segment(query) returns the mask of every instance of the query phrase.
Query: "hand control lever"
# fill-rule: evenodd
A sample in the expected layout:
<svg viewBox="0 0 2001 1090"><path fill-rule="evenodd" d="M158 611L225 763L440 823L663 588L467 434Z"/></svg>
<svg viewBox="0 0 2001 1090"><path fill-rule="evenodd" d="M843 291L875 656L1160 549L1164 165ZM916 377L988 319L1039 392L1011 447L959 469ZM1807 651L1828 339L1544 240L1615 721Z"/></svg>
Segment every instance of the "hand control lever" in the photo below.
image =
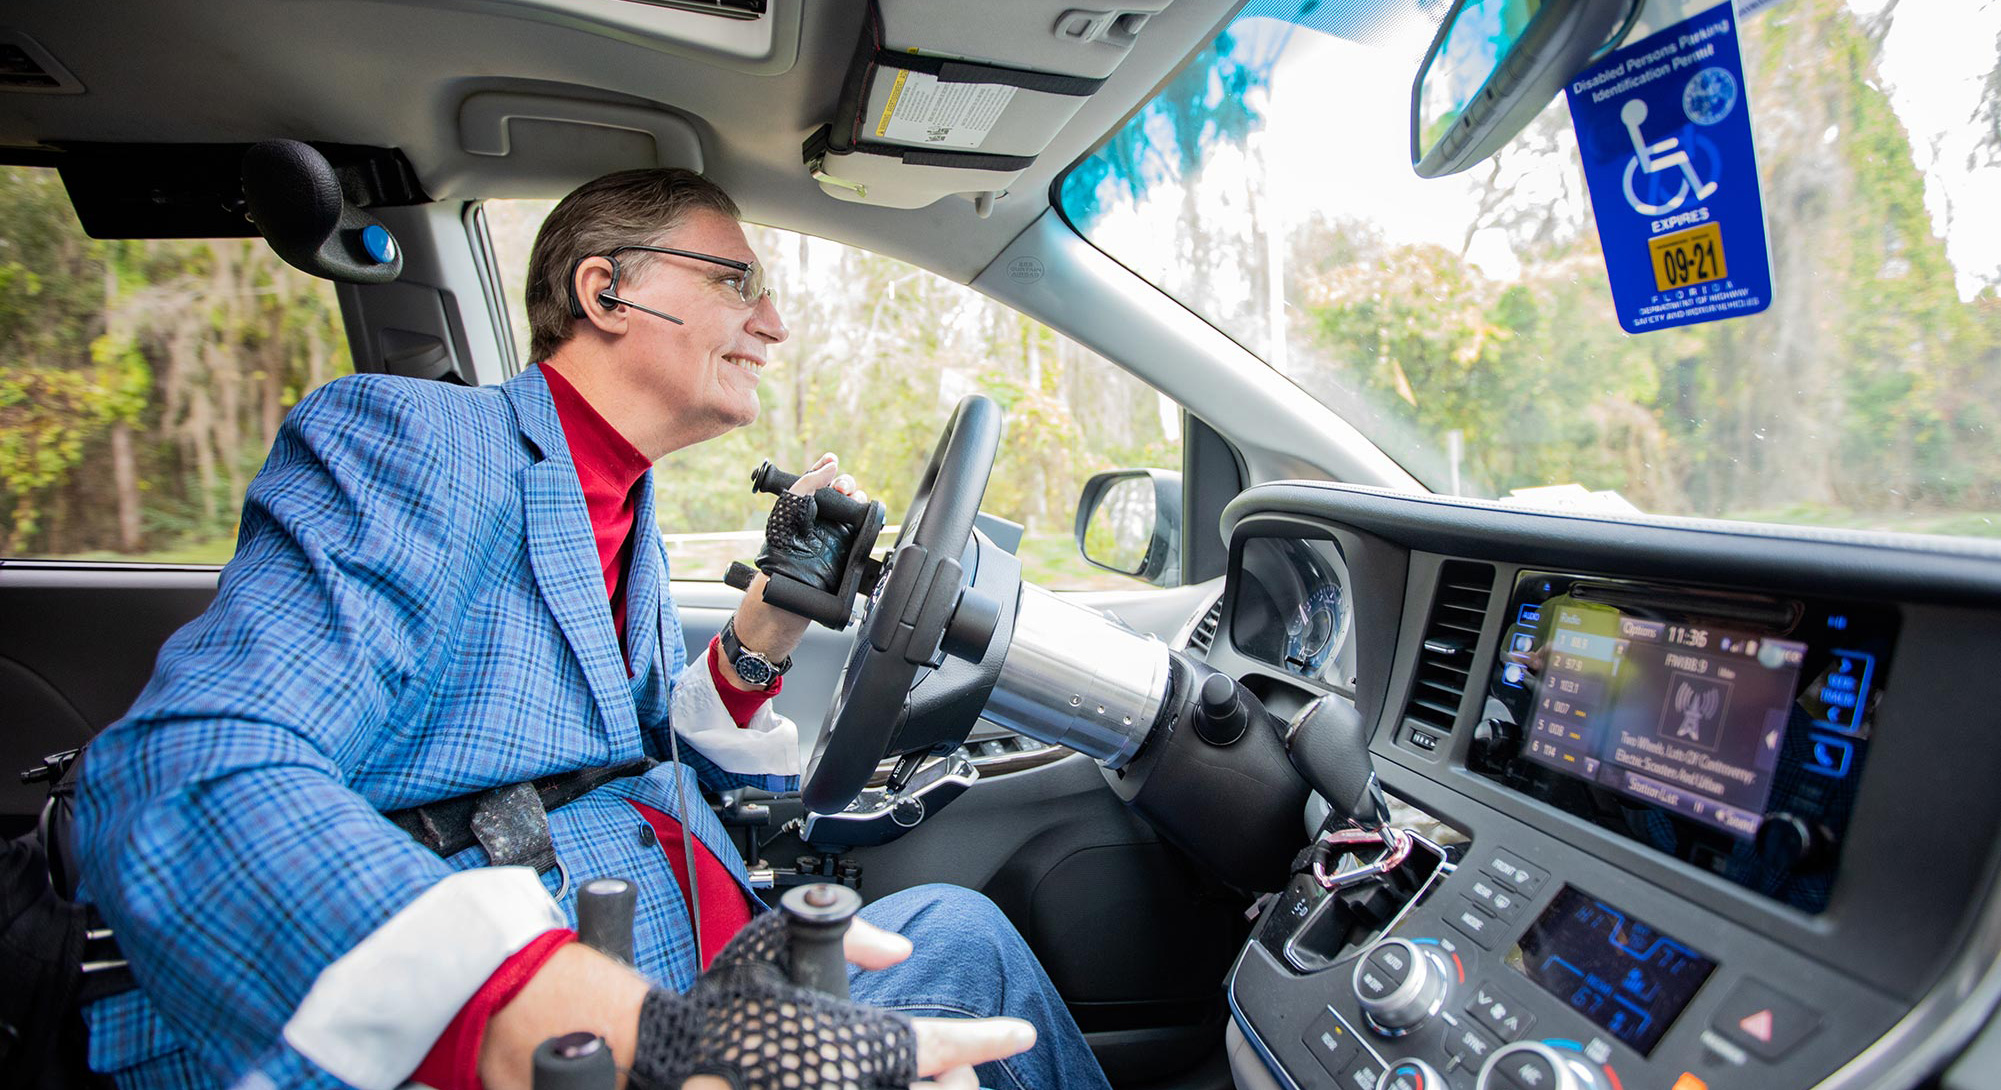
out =
<svg viewBox="0 0 2001 1090"><path fill-rule="evenodd" d="M764 600L786 611L814 620L837 631L845 629L851 619L855 597L870 592L881 567L869 557L886 520L886 509L880 501L860 502L830 487L817 490L814 495L818 521L851 527L855 531L842 565L836 589L830 592L783 575L771 575L763 591ZM777 495L787 492L800 476L780 470L767 460L761 463L751 476L752 491ZM748 590L758 571L743 562L733 562L725 575L724 583L739 590Z"/></svg>
<svg viewBox="0 0 2001 1090"><path fill-rule="evenodd" d="M786 916L790 949L790 977L794 984L845 1000L850 998L843 939L862 900L856 891L830 882L795 887L782 897L779 908ZM609 1090L617 1084L613 1052L599 1035L582 1030L550 1038L535 1048L532 1060L534 1090ZM580 941L629 964L632 958L632 929L636 890L631 881L602 877L579 888L577 906Z"/></svg>
<svg viewBox="0 0 2001 1090"><path fill-rule="evenodd" d="M780 900L780 910L786 916L790 946L790 974L793 984L844 1000L850 997L843 940L855 913L861 906L861 897L855 890L831 883L814 883L789 889Z"/></svg>
<svg viewBox="0 0 2001 1090"><path fill-rule="evenodd" d="M536 1047L532 1055L532 1090L612 1090L618 1082L613 1052L601 1036L586 1030L551 1037ZM584 883L577 891L576 905L579 941L627 965L633 961L633 928L636 888L630 881L618 878L600 878Z"/></svg>

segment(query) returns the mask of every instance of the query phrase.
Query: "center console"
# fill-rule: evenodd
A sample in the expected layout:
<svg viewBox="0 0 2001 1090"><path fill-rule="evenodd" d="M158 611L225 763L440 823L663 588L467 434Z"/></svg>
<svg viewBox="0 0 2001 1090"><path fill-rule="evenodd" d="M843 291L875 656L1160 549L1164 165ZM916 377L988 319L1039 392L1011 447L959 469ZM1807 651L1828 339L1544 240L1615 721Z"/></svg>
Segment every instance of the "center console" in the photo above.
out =
<svg viewBox="0 0 2001 1090"><path fill-rule="evenodd" d="M1774 949L1757 934L1719 921L1593 860L1573 859L1524 827L1438 870L1413 904L1382 935L1318 967L1295 940L1342 904L1304 875L1268 908L1231 977L1231 1001L1256 1046L1293 1087L1355 1090L1600 1090L1810 1086L1887 1028L1900 1011L1881 996L1810 959Z"/></svg>
<svg viewBox="0 0 2001 1090"><path fill-rule="evenodd" d="M1899 610L1873 602L1481 564L1496 576L1476 641L1424 630L1418 654L1451 663L1467 678L1461 713L1443 727L1390 719L1377 737L1494 790L1447 794L1446 821L1471 830L1471 842L1441 850L1414 893L1386 925L1363 932L1345 925L1354 895L1301 874L1266 907L1229 980L1237 1026L1280 1083L1301 1090L1693 1090L1814 1086L1892 1028L1910 1004L1848 973L1836 960L1762 934L1755 917L1767 914L1809 932L1834 901L1899 637ZM1621 853L1577 851L1590 838L1610 838L1692 880L1670 890L1615 863ZM1698 891L1721 881L1753 905L1713 912ZM1423 676L1421 663L1399 663L1398 677Z"/></svg>

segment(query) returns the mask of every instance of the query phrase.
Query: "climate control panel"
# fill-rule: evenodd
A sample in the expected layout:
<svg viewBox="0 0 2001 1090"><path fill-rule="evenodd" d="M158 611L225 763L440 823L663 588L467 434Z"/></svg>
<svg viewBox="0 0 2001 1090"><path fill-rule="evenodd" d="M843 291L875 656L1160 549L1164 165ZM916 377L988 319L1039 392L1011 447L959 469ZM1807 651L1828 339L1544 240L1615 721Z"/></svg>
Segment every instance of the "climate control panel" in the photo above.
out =
<svg viewBox="0 0 2001 1090"><path fill-rule="evenodd" d="M1684 900L1637 891L1635 882L1592 864L1591 873L1558 873L1518 851L1476 849L1456 868L1442 867L1388 930L1361 948L1314 958L1301 937L1339 933L1342 897L1297 883L1266 916L1231 976L1230 997L1240 1028L1290 1090L1707 1090L1814 1084L1852 1056L1857 1042L1878 1037L1901 1011L1895 1002L1738 928L1723 925Z"/></svg>

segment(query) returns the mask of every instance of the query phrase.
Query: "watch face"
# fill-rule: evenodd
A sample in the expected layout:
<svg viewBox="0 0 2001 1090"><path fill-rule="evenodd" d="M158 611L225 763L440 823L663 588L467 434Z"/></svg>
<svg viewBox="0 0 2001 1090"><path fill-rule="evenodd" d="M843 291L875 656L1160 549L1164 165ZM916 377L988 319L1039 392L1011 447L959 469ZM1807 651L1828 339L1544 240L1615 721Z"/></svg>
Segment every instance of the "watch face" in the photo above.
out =
<svg viewBox="0 0 2001 1090"><path fill-rule="evenodd" d="M755 686L767 686L775 674L772 665L758 655L747 653L738 656L733 662L733 666L739 678L747 684Z"/></svg>

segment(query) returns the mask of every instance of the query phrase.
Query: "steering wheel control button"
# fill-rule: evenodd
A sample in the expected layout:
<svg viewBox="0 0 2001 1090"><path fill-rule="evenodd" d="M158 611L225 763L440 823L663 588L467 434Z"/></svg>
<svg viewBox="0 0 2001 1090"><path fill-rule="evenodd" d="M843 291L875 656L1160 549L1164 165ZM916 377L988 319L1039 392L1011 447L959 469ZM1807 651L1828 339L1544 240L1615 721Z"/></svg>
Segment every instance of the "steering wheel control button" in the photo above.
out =
<svg viewBox="0 0 2001 1090"><path fill-rule="evenodd" d="M1384 1072L1377 1083L1377 1090L1449 1090L1448 1084L1431 1066L1421 1060L1405 1059L1395 1063Z"/></svg>
<svg viewBox="0 0 2001 1090"><path fill-rule="evenodd" d="M1491 1031L1503 1042L1519 1041L1533 1024L1534 1017L1513 1000L1498 990L1484 984L1474 988L1473 997L1465 1009L1478 1023Z"/></svg>
<svg viewBox="0 0 2001 1090"><path fill-rule="evenodd" d="M1711 1017L1713 1029L1763 1061L1776 1061L1783 1057L1816 1029L1822 1019L1819 1013L1755 980L1747 978L1739 981Z"/></svg>
<svg viewBox="0 0 2001 1090"><path fill-rule="evenodd" d="M1369 1028L1385 1037L1400 1037L1436 1014L1447 999L1448 985L1444 968L1407 939L1395 938L1382 941L1361 959L1354 971L1352 985Z"/></svg>
<svg viewBox="0 0 2001 1090"><path fill-rule="evenodd" d="M1500 880L1504 886L1525 898L1533 896L1545 883L1549 876L1548 872L1518 859L1504 852L1497 852L1484 868L1488 874Z"/></svg>
<svg viewBox="0 0 2001 1090"><path fill-rule="evenodd" d="M1501 887L1496 879L1477 874L1468 890L1468 896L1501 920L1511 922L1517 919L1528 902L1526 895L1516 893L1513 889Z"/></svg>
<svg viewBox="0 0 2001 1090"><path fill-rule="evenodd" d="M1302 1041L1331 1076L1338 1080L1356 1058L1366 1055L1352 1031L1340 1021L1330 1007L1322 1011L1303 1036Z"/></svg>
<svg viewBox="0 0 2001 1090"><path fill-rule="evenodd" d="M1501 928L1499 920L1469 898L1462 897L1457 905L1447 911L1447 922L1483 948L1492 949L1497 942Z"/></svg>

